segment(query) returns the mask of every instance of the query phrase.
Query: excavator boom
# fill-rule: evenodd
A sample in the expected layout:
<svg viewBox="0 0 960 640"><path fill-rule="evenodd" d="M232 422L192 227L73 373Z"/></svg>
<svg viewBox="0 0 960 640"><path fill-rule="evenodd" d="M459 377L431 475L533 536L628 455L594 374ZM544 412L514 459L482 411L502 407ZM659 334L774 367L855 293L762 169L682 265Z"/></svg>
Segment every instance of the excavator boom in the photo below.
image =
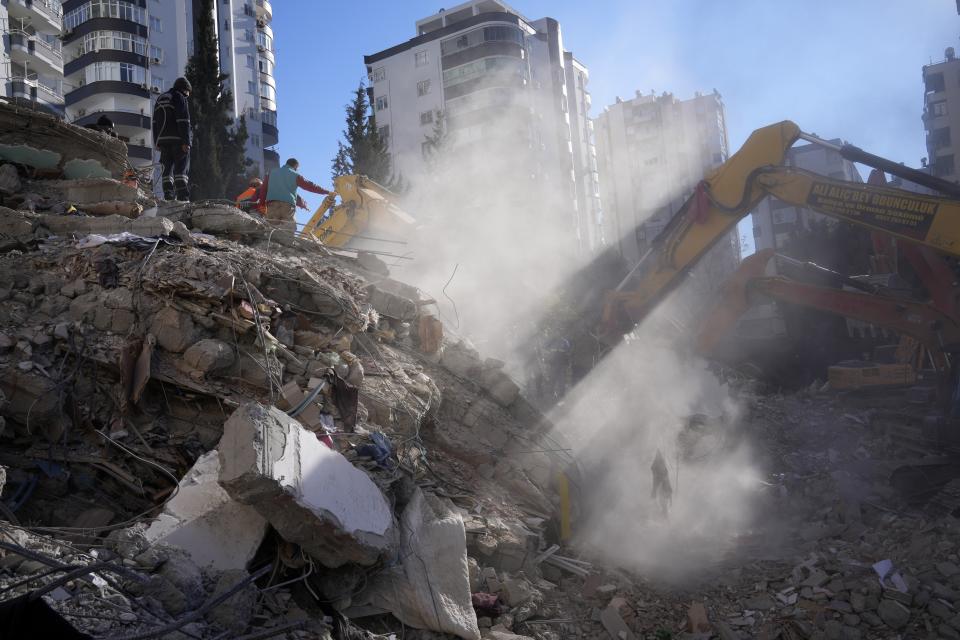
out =
<svg viewBox="0 0 960 640"><path fill-rule="evenodd" d="M407 235L414 224L414 219L396 205L397 196L384 187L364 176L356 175L347 175L334 178L334 193L326 197L301 232L305 235L315 237L329 247L342 248L379 242L398 242ZM340 197L341 203L336 205L336 196Z"/></svg>
<svg viewBox="0 0 960 640"><path fill-rule="evenodd" d="M773 196L788 204L813 210L829 216L955 255L960 255L960 201L914 193L892 188L842 181L783 166L786 151L800 138L818 140L804 134L793 122L785 121L755 131L739 151L701 182L696 191L669 223L637 266L606 298L600 330L604 342L613 343L645 317L662 298L680 283L682 276L722 237L728 232L765 197Z"/></svg>

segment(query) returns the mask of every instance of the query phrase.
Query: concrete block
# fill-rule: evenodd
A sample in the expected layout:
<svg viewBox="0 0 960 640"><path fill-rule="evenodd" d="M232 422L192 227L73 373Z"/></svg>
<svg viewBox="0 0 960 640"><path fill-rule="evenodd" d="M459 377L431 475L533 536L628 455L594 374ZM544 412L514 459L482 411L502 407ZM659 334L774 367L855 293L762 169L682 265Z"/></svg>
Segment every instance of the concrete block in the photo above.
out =
<svg viewBox="0 0 960 640"><path fill-rule="evenodd" d="M219 448L221 464L220 482L234 499L254 507L287 540L297 544L327 567L338 567L351 562L370 566L385 552L395 546L395 527L391 508L385 496L365 473L351 464L345 457L321 443L316 436L277 408L249 402L237 409L226 422Z"/></svg>
<svg viewBox="0 0 960 640"><path fill-rule="evenodd" d="M170 307L165 307L154 316L150 331L157 339L157 344L169 352L179 353L184 351L194 342L194 325L190 316Z"/></svg>
<svg viewBox="0 0 960 640"><path fill-rule="evenodd" d="M183 549L197 565L223 571L245 569L266 534L267 521L251 507L234 501L219 484L220 461L216 451L211 451L199 458L191 469L181 480L178 493L145 531L144 536L150 544L165 543Z"/></svg>
<svg viewBox="0 0 960 640"><path fill-rule="evenodd" d="M184 354L184 360L191 368L203 374L227 368L233 365L235 361L235 354L232 347L225 342L214 339L203 339L188 348Z"/></svg>

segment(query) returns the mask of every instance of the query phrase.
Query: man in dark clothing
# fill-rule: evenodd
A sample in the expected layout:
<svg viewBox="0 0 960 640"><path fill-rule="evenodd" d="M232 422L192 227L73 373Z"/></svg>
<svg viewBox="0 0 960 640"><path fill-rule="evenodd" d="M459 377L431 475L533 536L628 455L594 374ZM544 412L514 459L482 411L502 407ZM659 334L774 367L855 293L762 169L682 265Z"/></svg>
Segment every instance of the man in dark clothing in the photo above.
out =
<svg viewBox="0 0 960 640"><path fill-rule="evenodd" d="M176 80L172 88L158 97L155 103L153 114L153 137L155 146L160 152L160 163L162 167L162 176L163 196L165 200L189 201L189 167L192 133L188 101L192 88L188 80L182 77Z"/></svg>
<svg viewBox="0 0 960 640"><path fill-rule="evenodd" d="M103 133L115 138L118 137L113 123L111 119L104 115L99 117L95 124L89 124L84 127L86 128Z"/></svg>

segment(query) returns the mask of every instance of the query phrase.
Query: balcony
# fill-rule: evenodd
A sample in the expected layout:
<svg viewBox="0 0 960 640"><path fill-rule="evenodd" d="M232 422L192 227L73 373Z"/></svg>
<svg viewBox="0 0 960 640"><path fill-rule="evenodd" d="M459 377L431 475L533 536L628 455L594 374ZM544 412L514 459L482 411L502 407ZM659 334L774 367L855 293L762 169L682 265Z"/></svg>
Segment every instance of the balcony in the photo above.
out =
<svg viewBox="0 0 960 640"><path fill-rule="evenodd" d="M268 22L272 21L272 4L267 0L256 0L256 15L258 19L262 19Z"/></svg>
<svg viewBox="0 0 960 640"><path fill-rule="evenodd" d="M279 168L280 164L280 157L278 152L270 149L264 149L264 161L265 167L268 171L274 169Z"/></svg>
<svg viewBox="0 0 960 640"><path fill-rule="evenodd" d="M26 66L39 72L54 75L61 75L63 67L62 56L58 47L47 42L34 34L18 30L11 30L10 35L10 57L13 62L22 66Z"/></svg>
<svg viewBox="0 0 960 640"><path fill-rule="evenodd" d="M270 111L263 111L260 115L264 146L269 147L276 145L279 141L279 137L277 125L277 116L276 112Z"/></svg>
<svg viewBox="0 0 960 640"><path fill-rule="evenodd" d="M63 15L60 3L53 0L10 0L7 8L11 19L25 19L29 20L42 31L49 31L59 35L62 31L62 21Z"/></svg>

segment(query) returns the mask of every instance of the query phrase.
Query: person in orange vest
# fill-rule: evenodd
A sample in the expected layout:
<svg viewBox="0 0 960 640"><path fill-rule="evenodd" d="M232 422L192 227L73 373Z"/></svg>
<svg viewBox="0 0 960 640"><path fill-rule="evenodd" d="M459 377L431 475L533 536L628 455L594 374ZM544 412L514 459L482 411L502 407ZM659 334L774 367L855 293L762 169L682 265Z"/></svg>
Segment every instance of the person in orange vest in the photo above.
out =
<svg viewBox="0 0 960 640"><path fill-rule="evenodd" d="M235 198L235 203L236 207L247 212L254 212L259 213L262 217L264 210L260 203L261 191L263 184L262 180L256 177L251 179L247 189Z"/></svg>

